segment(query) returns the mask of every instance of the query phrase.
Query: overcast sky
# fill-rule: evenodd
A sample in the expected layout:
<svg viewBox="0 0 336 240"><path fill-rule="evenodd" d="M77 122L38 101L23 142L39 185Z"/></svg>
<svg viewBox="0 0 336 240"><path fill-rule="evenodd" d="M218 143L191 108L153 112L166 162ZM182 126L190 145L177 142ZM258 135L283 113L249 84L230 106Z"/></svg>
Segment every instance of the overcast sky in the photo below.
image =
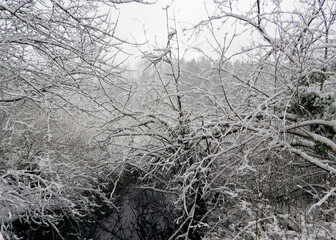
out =
<svg viewBox="0 0 336 240"><path fill-rule="evenodd" d="M120 5L120 13L118 29L119 36L127 37L129 39L133 36L140 41L144 39L143 25L146 27L148 38L153 39L155 36L159 39L166 39L167 35L166 24L166 16L164 8L172 3L172 0L158 0L156 4L150 5L145 5L136 3L132 3ZM179 24L196 23L207 17L204 0L175 0L169 9L170 18L175 17ZM208 0L206 4L209 10L213 10L212 5L212 1Z"/></svg>
<svg viewBox="0 0 336 240"><path fill-rule="evenodd" d="M154 45L157 43L159 47L165 46L167 39L167 27L166 14L164 8L168 5L172 5L169 9L169 18L171 19L175 17L177 24L179 36L182 39L181 27L185 27L198 23L202 20L207 18L205 7L205 5L211 14L213 10L213 0L176 0L171 4L173 0L158 0L156 4L148 5L133 3L119 5L119 20L116 33L120 37L133 42L135 40L140 43L145 42L146 40L144 31L146 31L147 40ZM136 54L131 48L127 48L128 51L131 51ZM169 24L173 24L172 20Z"/></svg>
<svg viewBox="0 0 336 240"><path fill-rule="evenodd" d="M177 24L177 28L179 39L186 44L196 39L183 38L182 27L191 26L198 23L202 20L207 19L206 8L211 16L215 10L213 0L157 0L157 3L150 5L135 3L130 3L118 5L119 11L119 20L116 33L118 37L125 39L132 42L137 41L139 44L148 40L151 45L157 45L157 47L165 47L167 40L167 27L166 14L164 8L170 4L169 13L170 20L175 17ZM257 37L261 37L256 35L252 36L250 32L245 34L235 40L232 46L232 52L239 51L241 46L245 46L254 41L258 41ZM243 12L248 10L255 4L255 0L241 0L239 1L235 1L235 10ZM218 29L219 38L224 38L225 33L232 34L234 30L234 26L226 23L225 28ZM194 51L189 51L186 57L192 58L197 56ZM134 48L127 48L126 50L136 55L140 55L140 53L135 51ZM292 0L284 0L284 6L293 4ZM206 41L203 33L203 39L199 39L198 42ZM144 31L146 31L147 38L146 40ZM171 28L173 23L173 21L170 21ZM131 61L135 61L133 57Z"/></svg>

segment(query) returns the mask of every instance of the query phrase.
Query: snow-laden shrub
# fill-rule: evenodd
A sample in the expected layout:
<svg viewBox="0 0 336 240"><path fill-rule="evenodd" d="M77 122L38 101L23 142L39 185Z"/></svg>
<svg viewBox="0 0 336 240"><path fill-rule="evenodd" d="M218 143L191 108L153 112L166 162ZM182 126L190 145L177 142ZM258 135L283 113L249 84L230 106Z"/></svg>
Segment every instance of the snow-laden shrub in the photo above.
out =
<svg viewBox="0 0 336 240"><path fill-rule="evenodd" d="M89 144L89 136L77 129L82 128L75 122L70 120L63 115L63 120L58 121L58 126L43 112L30 110L31 118L25 120L26 126L5 116L8 125L4 127L0 147L0 215L1 231L5 237L14 236L27 238L36 234L49 235L52 231L55 236L62 237L68 234L72 234L74 239L82 237L80 231L86 232L79 223L85 218L89 221L101 205L112 207L112 196L106 194L106 188L110 181L109 174L115 168L115 164L107 159L106 153L98 154L97 148ZM63 125L67 125L67 129L59 128Z"/></svg>

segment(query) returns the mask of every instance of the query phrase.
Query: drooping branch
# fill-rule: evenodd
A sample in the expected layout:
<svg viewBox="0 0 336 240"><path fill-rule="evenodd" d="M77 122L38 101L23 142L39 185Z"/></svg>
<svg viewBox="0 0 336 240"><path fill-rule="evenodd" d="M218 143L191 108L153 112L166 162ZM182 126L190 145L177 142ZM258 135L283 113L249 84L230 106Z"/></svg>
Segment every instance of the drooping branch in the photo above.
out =
<svg viewBox="0 0 336 240"><path fill-rule="evenodd" d="M294 153L299 156L303 159L324 170L331 173L336 174L336 169L332 167L327 164L321 162L321 160L320 160L308 155L308 154L304 152L289 145L289 143L284 142L283 145L287 147L287 148L290 152Z"/></svg>
<svg viewBox="0 0 336 240"><path fill-rule="evenodd" d="M336 152L336 144L331 140L325 137L318 134L313 133L305 130L291 130L287 132L295 135L300 136L301 136L310 140L311 139L314 141L322 143L329 147L332 151Z"/></svg>
<svg viewBox="0 0 336 240"><path fill-rule="evenodd" d="M313 213L316 208L322 206L328 199L334 195L335 195L336 189L336 188L332 188L327 194L316 203L311 206L307 212L307 214L308 216Z"/></svg>
<svg viewBox="0 0 336 240"><path fill-rule="evenodd" d="M325 120L318 119L314 120L311 120L299 122L296 123L287 127L286 130L287 131L302 127L306 126L315 125L319 125L328 126L334 128L336 131L336 120L331 120L329 121Z"/></svg>

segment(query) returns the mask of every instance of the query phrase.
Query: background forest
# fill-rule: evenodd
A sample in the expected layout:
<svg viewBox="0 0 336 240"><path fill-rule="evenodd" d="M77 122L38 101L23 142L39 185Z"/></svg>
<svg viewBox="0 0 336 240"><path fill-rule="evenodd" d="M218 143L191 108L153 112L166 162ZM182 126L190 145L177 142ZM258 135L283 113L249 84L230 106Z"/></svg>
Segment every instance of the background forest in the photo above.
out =
<svg viewBox="0 0 336 240"><path fill-rule="evenodd" d="M214 11L197 24L181 25L174 16L174 0L161 11L166 17L166 43L162 45L151 38L142 43L119 38L116 33L118 22L114 14L124 4L139 4L151 6L155 1L129 0L8 0L0 2L0 239L284 239L335 239L336 232L336 2L332 0L298 0L294 1L276 0L251 0L249 10L239 8L242 0L213 0ZM128 48L139 55L136 70L127 68ZM250 43L239 48L233 46L247 36Z"/></svg>

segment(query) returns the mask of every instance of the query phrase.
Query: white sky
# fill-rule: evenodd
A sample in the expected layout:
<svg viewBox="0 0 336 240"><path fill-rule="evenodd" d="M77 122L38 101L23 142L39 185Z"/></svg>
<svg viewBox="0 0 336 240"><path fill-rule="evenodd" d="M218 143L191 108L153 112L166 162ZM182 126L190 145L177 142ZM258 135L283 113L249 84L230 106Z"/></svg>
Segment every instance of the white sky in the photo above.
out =
<svg viewBox="0 0 336 240"><path fill-rule="evenodd" d="M157 45L157 47L161 48L165 46L167 42L167 27L166 14L164 8L170 4L169 13L170 20L175 16L177 24L177 29L179 38L183 43L189 44L186 37L183 37L182 30L181 32L182 27L190 26L198 23L202 20L207 19L206 7L210 15L215 11L213 0L158 0L155 4L149 5L134 3L130 3L118 5L119 11L119 20L116 32L116 35L121 38L133 42L144 43L146 40L144 31L146 31L147 40L149 41L151 45ZM233 43L232 52L240 51L241 46L248 45L255 40L256 35L252 36L250 32L238 38ZM250 9L255 4L255 0L240 0L235 2L235 9L244 12ZM218 29L217 33L223 40L225 34L233 34L234 25L226 24L224 28ZM134 48L129 47L124 50L140 56L139 52L134 51ZM284 5L292 5L295 0L283 0ZM195 52L190 51L186 57L193 58ZM203 39L199 39L197 43L200 43L206 39L204 35ZM134 58L131 58L130 62L135 62ZM170 21L171 26L174 21Z"/></svg>
<svg viewBox="0 0 336 240"><path fill-rule="evenodd" d="M167 29L166 12L163 8L170 4L169 13L169 18L171 19L175 17L177 24L177 30L179 35L182 39L181 26L187 26L190 24L194 24L198 23L203 19L207 18L205 7L206 6L210 12L214 9L212 0L175 0L172 5L172 0L158 0L156 4L150 5L146 5L135 3L130 3L119 5L119 20L116 32L116 35L121 38L126 39L129 41L134 42L134 38L138 43L142 43L146 40L144 32L145 30L147 39L153 45L158 44L159 48L165 46L167 39ZM129 48L128 51L134 51ZM169 24L173 24L172 20Z"/></svg>
<svg viewBox="0 0 336 240"><path fill-rule="evenodd" d="M158 0L156 4L150 5L146 5L135 3L131 3L120 5L120 12L119 25L117 30L118 36L127 37L130 41L133 35L135 37L139 40L144 40L143 25L146 27L148 38L153 39L154 37L166 39L167 34L166 25L166 16L164 8L172 2L172 0ZM204 0L175 0L169 9L170 18L174 18L174 13L177 21L185 24L190 23L194 23L194 24L207 17L204 6L205 6ZM205 0L207 8L213 6L212 0Z"/></svg>

